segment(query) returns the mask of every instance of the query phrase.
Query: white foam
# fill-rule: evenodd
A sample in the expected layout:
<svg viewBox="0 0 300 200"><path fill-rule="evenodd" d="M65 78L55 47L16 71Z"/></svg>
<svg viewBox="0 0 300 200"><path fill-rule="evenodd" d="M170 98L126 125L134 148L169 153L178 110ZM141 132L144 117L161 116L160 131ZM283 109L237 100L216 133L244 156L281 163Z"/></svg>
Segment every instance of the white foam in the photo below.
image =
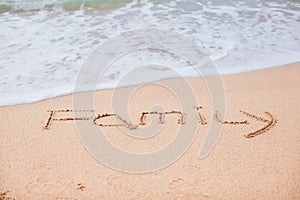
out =
<svg viewBox="0 0 300 200"><path fill-rule="evenodd" d="M186 1L168 1L161 3L154 1L133 1L118 9L105 10L82 9L75 11L68 11L61 9L20 12L8 12L0 14L0 90L1 94L0 105L8 105L32 102L61 95L72 93L78 71L88 56L100 43L121 32L138 28L153 27L159 27L172 30L181 33L193 40L209 52L221 74L231 74L261 69L300 61L300 3L289 1L281 3L276 1L251 3L244 1L217 4L213 2L204 3L185 0ZM119 61L107 73L107 77L97 89L112 88L119 82L118 78L123 77L129 66L139 58L144 62L138 64L148 64L149 60L156 56L154 62L165 65L177 66L184 76L193 76L187 65L179 59L166 55L160 55L156 52L144 51L138 55L134 53ZM138 78L132 84L142 83L150 81L144 75L142 79ZM145 73L151 73L151 69L155 71L155 67L145 69ZM165 78L174 77L170 73L164 72Z"/></svg>

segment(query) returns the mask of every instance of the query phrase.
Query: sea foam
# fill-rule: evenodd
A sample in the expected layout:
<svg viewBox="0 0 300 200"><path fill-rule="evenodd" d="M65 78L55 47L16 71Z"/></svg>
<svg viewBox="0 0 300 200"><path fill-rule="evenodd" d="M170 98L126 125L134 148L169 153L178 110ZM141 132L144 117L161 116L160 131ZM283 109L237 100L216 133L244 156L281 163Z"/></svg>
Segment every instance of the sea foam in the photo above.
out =
<svg viewBox="0 0 300 200"><path fill-rule="evenodd" d="M65 2L61 4L54 0L38 4L35 0L24 5L17 1L12 5L6 3L10 1L0 1L2 12L0 16L0 90L1 94L0 106L33 102L53 97L72 93L78 72L90 53L101 43L125 31L150 27L156 27L177 32L196 42L203 50L207 52L221 74L232 74L267 68L300 61L300 4L295 1L193 1L186 0L178 1L132 1L104 7L78 3L74 8ZM158 51L145 50L129 53L113 63L106 72L97 89L120 87L119 81L133 65L153 64L140 71L139 76L129 84L140 84L155 80L147 79L146 73L158 73L157 80L175 77L168 70L160 67L155 67L155 64L176 67L180 72L180 76L190 77L195 75L189 69L189 65L180 58Z"/></svg>

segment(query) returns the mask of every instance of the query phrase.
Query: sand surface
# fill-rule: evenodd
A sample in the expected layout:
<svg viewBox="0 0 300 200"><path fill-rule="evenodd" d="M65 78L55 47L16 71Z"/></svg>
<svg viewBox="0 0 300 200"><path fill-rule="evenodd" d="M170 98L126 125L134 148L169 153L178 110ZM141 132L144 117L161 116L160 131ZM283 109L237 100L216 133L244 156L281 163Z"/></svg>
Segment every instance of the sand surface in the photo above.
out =
<svg viewBox="0 0 300 200"><path fill-rule="evenodd" d="M112 169L101 163L90 154L82 143L73 120L59 120L73 117L72 112L56 112L45 130L51 111L72 109L73 99L71 95L25 105L0 107L0 199L192 199L300 199L300 127L299 123L300 111L300 63L292 65L241 74L222 77L226 100L225 104L226 112L225 119L218 123L223 123L221 135L212 151L203 160L198 157L212 120L217 121L210 94L201 78L191 78L187 80L191 87L197 100L197 105L188 105L196 111L187 115L184 123L177 123L178 116L174 114L166 117L164 123L160 123L158 117L145 118L146 125L141 125L141 112L160 110L185 112L181 106L180 96L174 96L174 92L163 85L170 83L176 85L179 79L160 82L137 87L131 95L129 100L123 99L132 124L139 125L139 135L143 133L143 128L150 124L159 129L159 134L147 139L136 139L123 133L120 127L106 125L114 125L114 120L108 117L97 123L105 126L99 127L111 143L127 151L138 153L148 153L165 147L175 137L179 127L188 126L196 119L198 123L195 137L187 151L173 164L155 172L143 174L131 174ZM114 90L98 91L95 96L95 114L116 113L123 105L117 106L111 103L115 94L130 92L130 87ZM122 128L131 131L128 127L123 126ZM178 91L183 96L185 91ZM83 113L83 118L89 115Z"/></svg>

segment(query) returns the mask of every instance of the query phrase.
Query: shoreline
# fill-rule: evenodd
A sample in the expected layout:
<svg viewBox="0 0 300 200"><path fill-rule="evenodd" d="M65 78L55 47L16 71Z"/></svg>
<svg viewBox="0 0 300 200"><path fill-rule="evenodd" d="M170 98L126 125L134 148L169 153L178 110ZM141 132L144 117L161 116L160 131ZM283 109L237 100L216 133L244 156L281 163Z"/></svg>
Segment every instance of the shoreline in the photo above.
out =
<svg viewBox="0 0 300 200"><path fill-rule="evenodd" d="M125 199L177 199L221 199L225 198L238 199L299 199L300 189L300 126L298 122L300 110L299 78L300 62L290 65L232 75L221 76L225 90L225 116L219 116L222 110L213 110L210 94L202 78L187 78L198 103L185 101L188 94L180 87L183 79L166 80L139 86L132 93L132 87L97 91L94 98L95 102L94 114L101 116L113 113L125 118L122 112L123 104L127 106L130 119L129 124L138 124L137 130L124 126L128 133L143 134L144 125L150 123L149 118L143 118L140 114L150 110L155 111L161 109L168 112L179 111L187 115L184 121L178 121L177 115L166 116L163 122L159 117L152 117L150 131L159 128L159 134L141 140L130 137L124 133L120 127L115 126L113 119L103 119L96 124L111 143L128 152L145 153L153 152L168 145L180 128L190 127L194 119L197 123L196 134L186 152L171 165L151 173L139 174L124 173L110 168L96 160L89 152L79 136L77 125L68 119L74 117L71 112L73 101L72 94L27 104L0 107L0 198L31 199L115 199L121 197ZM212 122L223 124L221 132L215 146L205 158L199 159L201 149ZM130 90L132 94L129 100L119 98L120 101L111 101L115 95L127 94ZM167 84L174 86L172 91L168 90ZM57 111L52 119L50 111ZM45 128L51 118L52 123ZM82 113L83 118L90 115ZM194 110L190 114L188 109Z"/></svg>
<svg viewBox="0 0 300 200"><path fill-rule="evenodd" d="M219 77L224 78L222 77L227 77L245 74L249 73L253 73L262 71L266 71L279 68L283 68L292 66L297 65L300 63L300 62L294 62L296 63L292 63L283 65L274 66L260 69L249 71L235 73L231 74L219 75ZM17 104L0 105L0 109L2 107L6 107L24 105L28 105L45 101L50 100L56 98L64 97L72 95L74 95L73 91L72 93L68 93L56 96L45 98L32 102L19 103ZM144 85L154 83L152 82L146 82L146 83L130 85L131 86L125 86L117 88L113 88L97 89L93 92L105 91L119 89L133 87L141 85ZM163 79L155 81L153 82L158 82L170 80L183 79L181 78L165 78L167 79ZM189 79L198 78L200 77L184 77L184 79ZM85 91L88 92L90 91Z"/></svg>

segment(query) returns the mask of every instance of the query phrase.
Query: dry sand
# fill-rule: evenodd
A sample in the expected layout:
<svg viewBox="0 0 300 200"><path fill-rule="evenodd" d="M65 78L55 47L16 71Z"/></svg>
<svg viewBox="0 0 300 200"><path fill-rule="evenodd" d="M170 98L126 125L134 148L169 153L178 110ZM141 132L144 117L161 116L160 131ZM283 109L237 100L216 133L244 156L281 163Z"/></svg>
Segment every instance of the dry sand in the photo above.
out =
<svg viewBox="0 0 300 200"><path fill-rule="evenodd" d="M138 153L147 153L163 147L169 143L180 126L189 126L190 121L198 116L199 124L196 136L187 152L178 160L168 167L152 173L140 174L134 174L124 173L107 167L96 160L85 148L82 144L73 121L52 121L47 130L43 129L49 117L49 110L72 109L72 95L30 104L4 107L0 107L0 199L166 199L300 199L300 127L299 123L300 111L300 63L265 70L222 77L225 89L226 99L226 116L221 135L216 145L207 157L199 160L199 153L210 123L215 120L209 94L202 80L198 78L188 78L189 82L195 91L199 104L190 106L201 106L201 120L198 115L188 117L185 124L176 124L177 116L166 118L165 124L159 124L154 117L152 123L161 128L160 134L148 139L140 140L127 136L117 127L99 127L111 142L123 149ZM162 105L166 111L180 110L177 98L166 88L158 84L149 84L137 89L132 95L128 105L128 109L133 121L139 123L141 112L155 109L157 105ZM97 92L95 99L95 105L96 113L112 113L111 98L116 91L106 90ZM55 118L62 118L73 117L68 112L55 113ZM245 115L239 111L245 111L256 116L262 116L265 120ZM251 138L243 136L256 131L260 135ZM238 121L242 124L231 124L230 121ZM258 130L268 125L264 132ZM118 89L126 93L128 88ZM110 124L109 120L101 123ZM208 123L204 124L204 116ZM249 124L243 124L246 119ZM272 114L273 119L266 112ZM162 80L161 84L167 83Z"/></svg>

